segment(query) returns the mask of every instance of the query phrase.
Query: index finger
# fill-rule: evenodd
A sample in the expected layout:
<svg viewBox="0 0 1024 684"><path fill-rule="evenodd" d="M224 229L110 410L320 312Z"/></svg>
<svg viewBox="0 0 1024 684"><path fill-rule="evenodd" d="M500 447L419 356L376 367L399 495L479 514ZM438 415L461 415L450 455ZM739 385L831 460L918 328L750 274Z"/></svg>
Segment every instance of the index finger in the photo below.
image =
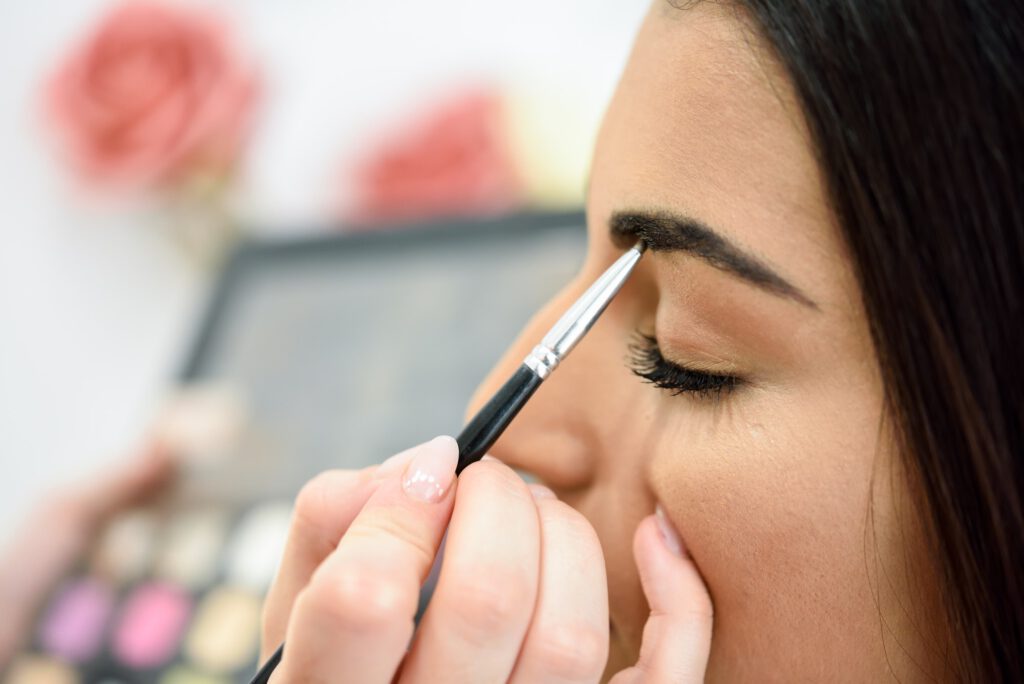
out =
<svg viewBox="0 0 1024 684"><path fill-rule="evenodd" d="M333 552L344 533L376 488L378 482L372 477L378 468L371 467L360 470L331 470L316 476L303 487L296 500L286 546L274 581L267 595L263 610L262 662L283 640L293 605L298 595L307 585L317 567Z"/></svg>
<svg viewBox="0 0 1024 684"><path fill-rule="evenodd" d="M284 681L327 681L390 682L402 661L413 632L420 588L433 563L453 506L458 448L452 437L441 437L414 449L411 460L401 474L383 478L327 560L318 568L294 605L281 668Z"/></svg>

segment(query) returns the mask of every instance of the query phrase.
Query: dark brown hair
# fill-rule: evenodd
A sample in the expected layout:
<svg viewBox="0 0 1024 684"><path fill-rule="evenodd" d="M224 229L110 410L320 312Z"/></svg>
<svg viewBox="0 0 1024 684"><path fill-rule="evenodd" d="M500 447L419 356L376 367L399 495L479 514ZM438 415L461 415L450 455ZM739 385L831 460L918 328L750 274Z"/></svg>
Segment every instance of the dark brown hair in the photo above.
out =
<svg viewBox="0 0 1024 684"><path fill-rule="evenodd" d="M1024 681L1024 440L1024 100L1024 11L1016 0L743 0L742 4L790 76L801 102L829 188L830 198L856 268L902 450L916 479L948 612L948 630L955 643L954 677L974 682Z"/></svg>

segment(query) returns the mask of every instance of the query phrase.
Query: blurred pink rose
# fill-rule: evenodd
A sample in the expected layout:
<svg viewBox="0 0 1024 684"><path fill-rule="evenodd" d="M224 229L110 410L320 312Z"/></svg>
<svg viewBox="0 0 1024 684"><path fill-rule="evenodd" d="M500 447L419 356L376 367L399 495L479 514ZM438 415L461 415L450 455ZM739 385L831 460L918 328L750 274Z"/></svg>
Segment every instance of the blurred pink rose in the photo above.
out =
<svg viewBox="0 0 1024 684"><path fill-rule="evenodd" d="M485 214L507 211L521 203L523 188L514 161L509 151L500 96L496 92L482 90L468 92L439 104L410 122L408 127L373 150L358 164L352 179L355 201L347 216L349 220L370 225L376 223L449 216Z"/></svg>
<svg viewBox="0 0 1024 684"><path fill-rule="evenodd" d="M224 26L211 16L194 9L177 8L146 2L131 2L113 9L87 38L66 57L49 83L45 93L48 113L74 166L90 181L101 184L138 185L167 183L196 168L225 172L235 158L247 134L257 87L253 72L234 51Z"/></svg>

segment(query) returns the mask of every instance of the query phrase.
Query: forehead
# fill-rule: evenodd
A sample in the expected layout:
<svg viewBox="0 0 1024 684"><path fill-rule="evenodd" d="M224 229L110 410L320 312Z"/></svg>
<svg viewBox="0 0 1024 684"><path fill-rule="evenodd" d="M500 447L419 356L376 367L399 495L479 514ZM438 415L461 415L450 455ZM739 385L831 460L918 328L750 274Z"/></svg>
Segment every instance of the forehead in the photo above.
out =
<svg viewBox="0 0 1024 684"><path fill-rule="evenodd" d="M649 11L606 117L595 153L589 208L595 224L603 225L610 213L625 208L665 208L695 217L781 269L807 291L826 299L836 283L829 275L842 260L838 232L834 229L814 151L788 77L738 10L725 3L701 3L679 10L660 0Z"/></svg>

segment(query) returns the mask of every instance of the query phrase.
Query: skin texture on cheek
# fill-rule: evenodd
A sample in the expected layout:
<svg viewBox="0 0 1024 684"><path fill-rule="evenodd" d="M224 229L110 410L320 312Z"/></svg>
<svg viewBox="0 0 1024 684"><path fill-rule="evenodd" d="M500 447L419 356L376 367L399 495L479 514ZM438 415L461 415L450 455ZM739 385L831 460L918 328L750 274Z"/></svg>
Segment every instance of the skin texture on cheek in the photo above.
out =
<svg viewBox="0 0 1024 684"><path fill-rule="evenodd" d="M846 656L855 661L863 655L865 640L878 630L864 571L864 513L867 509L872 462L861 456L875 452L870 421L862 426L865 444L829 438L851 432L838 429L845 417L800 404L801 400L766 395L762 397L736 399L732 408L711 417L712 409L697 409L678 430L667 430L651 467L653 488L682 534L704 576L715 603L717 639L712 642L712 673L719 664L728 679L743 673L744 663L764 671L807 672L827 652L841 662L845 644L853 644ZM819 422L809 427L798 418L812 414Z"/></svg>

